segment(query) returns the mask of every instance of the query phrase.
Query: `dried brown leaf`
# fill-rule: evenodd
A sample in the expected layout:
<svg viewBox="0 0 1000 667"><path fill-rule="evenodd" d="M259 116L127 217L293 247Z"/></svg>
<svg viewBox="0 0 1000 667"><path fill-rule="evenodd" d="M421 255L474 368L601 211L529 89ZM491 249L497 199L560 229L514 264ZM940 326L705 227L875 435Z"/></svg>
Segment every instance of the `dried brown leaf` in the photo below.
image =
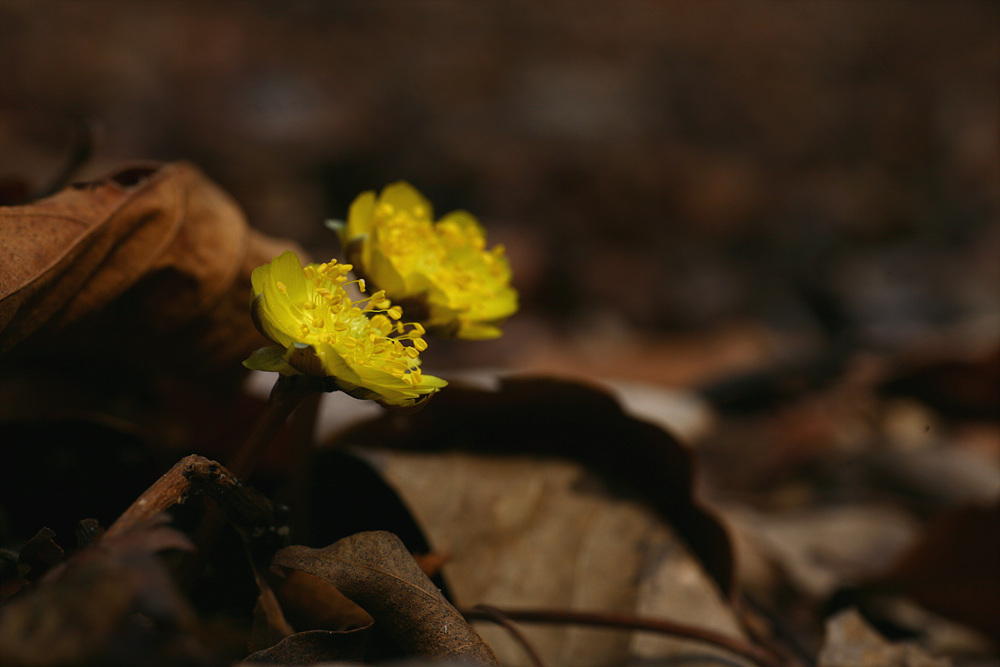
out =
<svg viewBox="0 0 1000 667"><path fill-rule="evenodd" d="M309 630L292 635L269 648L254 652L243 661L242 665L313 665L337 661L362 660L370 634L370 626L347 631Z"/></svg>
<svg viewBox="0 0 1000 667"><path fill-rule="evenodd" d="M373 619L367 612L342 594L337 588L327 581L306 572L298 570L285 570L283 577L269 572L267 579L281 605L283 611L293 626L301 630L317 629L336 630L344 630L370 625Z"/></svg>
<svg viewBox="0 0 1000 667"><path fill-rule="evenodd" d="M340 435L342 442L407 450L436 451L457 449L474 452L560 457L578 461L612 484L628 489L650 504L681 535L725 594L731 593L733 585L733 562L730 540L721 523L697 501L693 494L694 465L690 452L669 433L652 424L626 414L614 398L598 388L572 381L551 378L507 377L496 392L453 384L420 412L412 415L385 415Z"/></svg>
<svg viewBox="0 0 1000 667"><path fill-rule="evenodd" d="M357 533L323 549L295 546L282 549L273 560L275 565L307 572L328 581L372 615L376 623L408 654L427 657L446 657L465 661L472 664L498 665L497 659L490 648L443 596L437 588L423 573L397 536L381 531Z"/></svg>
<svg viewBox="0 0 1000 667"><path fill-rule="evenodd" d="M862 665L866 667L951 667L951 661L945 658L934 658L916 646L889 642L870 627L856 610L851 609L841 613L827 621L825 641L818 657L819 667L854 667Z"/></svg>
<svg viewBox="0 0 1000 667"><path fill-rule="evenodd" d="M988 507L969 505L950 512L934 521L922 538L890 568L881 583L908 594L928 609L966 624L1000 643L1000 536L1000 501Z"/></svg>
<svg viewBox="0 0 1000 667"><path fill-rule="evenodd" d="M131 339L144 350L158 337L185 335L198 354L187 348L184 357L197 356L197 365L234 364L262 342L246 314L250 270L292 244L273 242L251 231L237 205L192 164L136 164L89 183L73 185L51 197L24 206L0 207L0 354L8 353L33 336L49 340L67 327L87 320L93 329L78 331L80 344L98 345L110 337L119 348ZM40 344L22 352L27 355L46 351Z"/></svg>
<svg viewBox="0 0 1000 667"><path fill-rule="evenodd" d="M732 580L729 538L722 527L693 497L691 455L667 431L626 414L610 395L592 386L558 379L507 377L495 391L464 387L455 382L417 415L382 417L341 435L342 442L363 445L360 455L377 469L409 507L433 547L453 556L444 569L449 585L464 606L482 603L498 606L600 610L679 619L735 637L741 636L739 625L712 578L726 589ZM673 638L590 632L576 628L532 627L522 631L546 663L590 665L683 654L702 648ZM523 652L494 627L482 627L482 633L505 663L521 664Z"/></svg>
<svg viewBox="0 0 1000 667"><path fill-rule="evenodd" d="M566 609L679 620L736 639L743 636L737 619L718 589L674 530L641 501L620 497L580 464L560 459L450 452L433 454L379 450L364 454L400 495L424 531L429 542L452 555L443 573L458 606L467 608L480 603L507 609ZM683 639L647 633L596 632L591 629L554 625L529 625L520 630L545 664L587 667L683 655L694 651L732 656ZM525 652L503 629L490 624L476 627L504 664L525 665Z"/></svg>
<svg viewBox="0 0 1000 667"><path fill-rule="evenodd" d="M43 528L22 547L18 556L18 567L25 570L25 578L31 581L37 580L46 572L63 561L65 557L63 549L54 540L55 534L50 528Z"/></svg>
<svg viewBox="0 0 1000 667"><path fill-rule="evenodd" d="M6 605L0 618L0 663L6 667L56 665L138 665L147 666L196 664L204 658L193 636L194 616L156 554L165 550L188 550L193 547L184 535L170 528L153 526L131 532L117 538L105 539L85 549L52 570L31 590Z"/></svg>
<svg viewBox="0 0 1000 667"><path fill-rule="evenodd" d="M428 577L432 577L438 574L443 566L450 560L450 555L433 552L425 554L415 554L414 558L420 568Z"/></svg>
<svg viewBox="0 0 1000 667"><path fill-rule="evenodd" d="M285 638L295 633L294 629L288 622L275 593L269 583L256 566L253 567L254 577L258 587L259 593L253 612L253 623L249 645L252 651L265 649L273 646Z"/></svg>

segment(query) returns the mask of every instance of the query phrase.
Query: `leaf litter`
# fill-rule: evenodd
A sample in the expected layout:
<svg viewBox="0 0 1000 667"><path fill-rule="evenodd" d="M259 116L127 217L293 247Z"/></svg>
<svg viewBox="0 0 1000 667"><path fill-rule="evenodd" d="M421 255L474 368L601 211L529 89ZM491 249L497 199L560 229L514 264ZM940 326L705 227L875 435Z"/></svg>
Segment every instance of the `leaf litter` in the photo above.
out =
<svg viewBox="0 0 1000 667"><path fill-rule="evenodd" d="M627 415L610 395L590 384L549 378L507 378L493 391L453 388L415 415L387 415L342 432L331 445L353 453L394 489L410 523L378 514L389 495L365 494L335 508L366 526L324 546L298 545L279 497L295 467L279 452L271 471L250 487L210 459L189 456L157 480L140 465L101 482L150 485L115 517L80 522L78 546L65 548L65 533L0 521L0 658L4 665L113 664L131 665L302 664L448 656L484 664L517 664L610 664L662 660L803 664L944 664L916 648L915 640L970 664L995 664L997 634L994 481L956 465L944 493L920 470L889 477L912 462L901 447L918 447L950 461L991 454L996 351L955 361L882 358L879 372L854 376L851 364L825 370L821 383L788 382L788 368L746 377L684 446L660 427ZM16 421L29 396L54 396L113 361L119 377L163 377L166 366L197 367L196 376L233 382L225 365L261 343L242 312L251 268L288 244L251 232L237 207L191 165L135 165L33 204L0 208L0 241L5 256L19 258L0 267L0 390L8 397L0 426L19 440L51 415L41 403L31 405L34 422ZM98 386L91 415L114 414L106 433L131 432L163 470L175 463L166 434L130 407L108 407L134 384ZM834 505L860 516L886 504L909 518L884 520L902 528L892 540L875 530L824 534L820 518ZM486 626L469 626L462 615L527 620L520 644ZM50 506L24 507L19 488L0 499L0 515L18 518ZM801 508L801 536L782 533L775 510ZM923 407L892 423L885 416L901 395ZM934 415L936 440L905 424ZM82 485L60 501L69 515L89 491ZM426 578L412 554L418 541L424 549L434 580ZM687 639L606 630L659 628ZM32 467L36 485L47 490L47 462ZM149 347L165 350L158 367L149 367ZM531 628L532 618L562 623L558 629ZM416 534L401 542L378 523ZM223 525L217 539L205 540L204 526ZM884 447L858 448L858 432ZM737 659L719 635L746 649ZM308 519L315 530L331 518L314 513ZM221 429L213 446L225 449L228 429ZM600 632L572 625L586 621L604 625ZM154 325L136 330L135 313Z"/></svg>

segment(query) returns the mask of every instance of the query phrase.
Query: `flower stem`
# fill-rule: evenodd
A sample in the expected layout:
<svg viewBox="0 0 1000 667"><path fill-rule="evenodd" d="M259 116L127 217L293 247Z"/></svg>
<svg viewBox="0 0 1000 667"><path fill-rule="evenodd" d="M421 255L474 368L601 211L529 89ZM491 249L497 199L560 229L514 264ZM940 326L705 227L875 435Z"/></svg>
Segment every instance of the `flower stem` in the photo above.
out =
<svg viewBox="0 0 1000 667"><path fill-rule="evenodd" d="M244 484L253 472L263 454L290 415L304 398L317 391L323 391L323 385L318 378L302 375L286 376L280 375L271 391L268 401L244 443L226 466L229 473ZM190 588L201 574L223 526L224 518L222 511L217 504L208 501L205 514L194 536L195 554L182 565L180 577L186 588Z"/></svg>
<svg viewBox="0 0 1000 667"><path fill-rule="evenodd" d="M236 454L227 465L228 470L245 483L254 470L261 457L275 436L280 430L288 417L305 397L316 391L323 391L314 378L302 375L279 376L272 390L267 404L257 420L247 439Z"/></svg>
<svg viewBox="0 0 1000 667"><path fill-rule="evenodd" d="M311 466L317 444L316 431L322 394L314 393L305 398L296 410L291 420L291 449L288 470L280 495L289 506L288 520L293 534L299 543L308 543L311 538L311 519L309 502Z"/></svg>

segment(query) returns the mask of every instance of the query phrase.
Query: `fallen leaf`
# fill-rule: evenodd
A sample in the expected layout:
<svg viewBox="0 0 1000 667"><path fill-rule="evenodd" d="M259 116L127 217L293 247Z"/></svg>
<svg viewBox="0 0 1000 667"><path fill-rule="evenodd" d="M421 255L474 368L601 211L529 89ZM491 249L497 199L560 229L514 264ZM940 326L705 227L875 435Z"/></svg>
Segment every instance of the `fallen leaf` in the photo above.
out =
<svg viewBox="0 0 1000 667"><path fill-rule="evenodd" d="M600 389L577 382L552 378L504 377L496 391L465 387L455 382L419 412L411 415L388 414L340 434L339 442L417 451L467 450L476 452L568 458L583 464L608 483L627 490L651 505L684 539L723 592L730 595L733 585L733 564L730 541L722 524L693 497L694 466L691 453L666 431L654 425L627 415L612 397Z"/></svg>
<svg viewBox="0 0 1000 667"><path fill-rule="evenodd" d="M651 618L667 618L741 638L740 625L724 597L676 532L644 503L615 493L579 463L560 459L453 452L419 453L367 448L360 452L403 497L434 547L452 556L442 571L459 607L466 608L480 603L502 608L543 609L628 613ZM528 625L520 630L546 664L584 666L619 664L631 659L660 659L695 653L733 660L730 653L679 638L642 633L596 631L587 627ZM477 623L476 628L505 664L525 666L524 651L498 626Z"/></svg>
<svg viewBox="0 0 1000 667"><path fill-rule="evenodd" d="M381 531L370 531L347 537L323 549L295 546L287 547L277 553L273 565L303 571L326 580L368 612L375 620L375 624L384 631L409 655L461 660L470 664L499 665L491 649L451 605L420 569L401 541L392 534Z"/></svg>
<svg viewBox="0 0 1000 667"><path fill-rule="evenodd" d="M896 558L914 543L919 533L919 525L915 518L900 509L884 503L860 503L841 507L823 507L764 513L743 507L729 507L725 515L745 542L744 551L758 555L780 568L792 585L809 599L818 600L828 598L838 587L865 580L882 571Z"/></svg>
<svg viewBox="0 0 1000 667"><path fill-rule="evenodd" d="M74 665L92 664L155 667L177 664L197 664L206 657L194 637L194 616L156 554L168 550L189 550L193 547L184 535L170 528L154 525L111 539L105 539L82 550L65 562L49 571L35 586L7 604L0 615L0 662L4 667Z"/></svg>
<svg viewBox="0 0 1000 667"><path fill-rule="evenodd" d="M916 646L892 643L886 640L867 624L864 619L857 611L851 609L840 613L827 621L825 641L818 657L818 667L950 667L952 663L949 659L932 657Z"/></svg>
<svg viewBox="0 0 1000 667"><path fill-rule="evenodd" d="M338 661L356 660L360 662L363 657L370 634L370 628L366 627L348 631L311 630L294 634L282 640L273 646L253 653L242 662L243 665L313 665Z"/></svg>
<svg viewBox="0 0 1000 667"><path fill-rule="evenodd" d="M269 583L256 566L252 569L260 593L253 611L253 623L249 645L251 651L263 650L273 646L285 638L295 633L293 627L288 623L277 597Z"/></svg>
<svg viewBox="0 0 1000 667"><path fill-rule="evenodd" d="M905 593L930 610L961 622L983 633L995 642L1000 643L1000 550L1000 501L989 506L969 505L949 512L935 520L920 540L897 560L876 585L887 586Z"/></svg>
<svg viewBox="0 0 1000 667"><path fill-rule="evenodd" d="M899 369L881 385L880 390L887 395L913 397L932 407L941 414L948 418L1000 421L1000 345L980 354L969 354L967 349L964 358L958 358L951 348L946 347L927 354L924 358L901 360Z"/></svg>
<svg viewBox="0 0 1000 667"><path fill-rule="evenodd" d="M160 164L145 163L126 167L94 182L75 184L48 198L24 206L0 207L0 310L0 354L31 357L53 353L45 347L68 326L86 322L89 326L74 330L74 339L60 338L69 358L87 348L92 355L121 359L129 345L146 356L154 343L182 336L191 344L156 347L155 362L162 364L172 353L184 366L223 367L236 364L263 341L245 314L251 269L294 244L273 241L249 229L238 206L194 166L186 163ZM36 336L41 340L23 350L21 345Z"/></svg>
<svg viewBox="0 0 1000 667"><path fill-rule="evenodd" d="M30 581L37 580L49 570L63 561L65 557L64 551L54 540L56 535L50 528L43 528L22 547L18 556L18 565L19 569L23 568L25 578Z"/></svg>
<svg viewBox="0 0 1000 667"><path fill-rule="evenodd" d="M346 597L331 583L311 574L298 570L284 570L284 576L268 573L267 580L271 585L285 615L289 618L291 625L301 630L321 629L341 631L365 626L371 624L373 619L363 609Z"/></svg>

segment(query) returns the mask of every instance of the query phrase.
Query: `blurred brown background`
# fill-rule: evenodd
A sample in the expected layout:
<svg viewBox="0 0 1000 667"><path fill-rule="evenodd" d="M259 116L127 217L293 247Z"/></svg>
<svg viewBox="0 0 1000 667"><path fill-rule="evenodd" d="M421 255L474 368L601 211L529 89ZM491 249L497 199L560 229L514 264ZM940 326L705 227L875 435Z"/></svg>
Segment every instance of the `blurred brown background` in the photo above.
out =
<svg viewBox="0 0 1000 667"><path fill-rule="evenodd" d="M629 412L666 426L693 447L698 464L697 489L734 529L742 587L807 645L819 646L822 619L839 606L856 605L906 638L922 633L944 655L962 643L933 621L878 606L886 582L936 612L997 637L996 502L1000 489L1000 8L996 0L767 2L763 1L348 2L0 0L0 189L22 180L36 193L53 183L90 127L92 156L72 178L96 178L133 160L189 160L235 197L253 225L274 237L295 239L321 260L340 252L323 220L342 217L357 194L405 178L428 195L439 213L468 208L508 250L523 306L496 342L432 341L423 368L449 378L472 367L523 369L606 379ZM53 382L30 353L28 381L7 384L0 411L27 425L20 432L7 426L6 483L0 509L29 531L79 519L83 498L105 498L112 518L139 493L124 485L153 477L100 452L129 451L101 430L82 431L103 449L81 445L76 422L46 431L61 404L104 425L111 413L149 437L164 465L193 450L226 461L260 406L187 383L106 371L115 364L89 350L52 370L87 378ZM445 507L482 490L502 467L488 461L479 478L434 459L427 486ZM527 435L505 441L515 452L577 443L566 428L512 419ZM351 399L322 413L320 439L367 412ZM648 473L629 438L590 433L615 456ZM354 516L362 503L332 495L312 516ZM157 369L184 376L140 336L134 343ZM970 642L970 655L988 655L995 664L996 647ZM507 561L545 575L547 568L511 557ZM169 339L180 353L199 361L182 340ZM660 595L688 606L691 597Z"/></svg>
<svg viewBox="0 0 1000 667"><path fill-rule="evenodd" d="M339 251L322 220L342 216L357 193L405 178L429 195L439 213L465 207L487 224L492 241L506 243L524 304L504 338L488 345L442 346L439 362L563 369L586 365L595 372L669 383L690 382L791 354L841 344L885 351L946 340L963 348L995 343L1000 331L1000 5L994 2L207 2L5 1L0 7L0 173L41 187L60 170L84 121L97 127L94 156L76 176L94 177L131 159L193 160L240 202L253 225L273 235L295 238L320 257Z"/></svg>

